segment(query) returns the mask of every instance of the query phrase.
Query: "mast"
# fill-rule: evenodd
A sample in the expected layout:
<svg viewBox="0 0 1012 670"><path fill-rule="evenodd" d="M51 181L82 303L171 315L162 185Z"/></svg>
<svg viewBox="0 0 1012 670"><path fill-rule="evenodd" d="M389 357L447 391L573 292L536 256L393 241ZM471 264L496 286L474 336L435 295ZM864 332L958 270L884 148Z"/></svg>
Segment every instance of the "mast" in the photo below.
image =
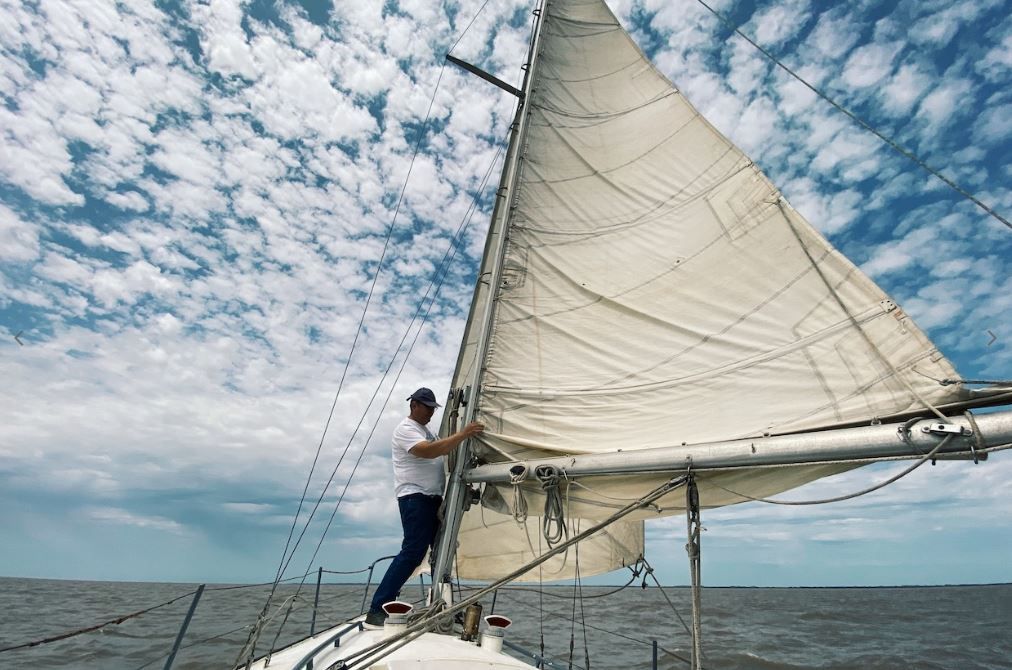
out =
<svg viewBox="0 0 1012 670"><path fill-rule="evenodd" d="M464 409L461 426L474 421L478 410L478 399L485 359L488 352L495 313L495 304L502 281L503 262L513 208L529 114L527 103L532 90L537 57L548 0L541 0L540 7L534 10L535 21L518 108L512 125L506 160L501 177L483 260L493 259L488 278L489 287L484 308L483 320L476 349L476 362L467 386L461 391L470 396L463 398ZM464 478L464 471L469 465L470 439L457 447L451 460L452 465L444 507L444 522L435 547L431 601L445 597L441 585L449 582L461 519L467 504L468 485ZM465 363L464 356L467 334L466 330L456 366L458 372ZM468 324L476 317L476 301L472 301ZM484 275L479 275L474 294L476 300ZM503 221L496 231L496 223L501 217Z"/></svg>

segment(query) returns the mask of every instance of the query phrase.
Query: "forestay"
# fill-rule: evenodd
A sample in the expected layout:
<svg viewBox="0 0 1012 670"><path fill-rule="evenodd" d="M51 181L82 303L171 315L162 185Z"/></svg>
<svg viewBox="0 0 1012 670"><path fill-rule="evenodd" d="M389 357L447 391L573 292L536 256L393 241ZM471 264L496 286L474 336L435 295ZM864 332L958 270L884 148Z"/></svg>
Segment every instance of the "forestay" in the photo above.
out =
<svg viewBox="0 0 1012 670"><path fill-rule="evenodd" d="M601 0L549 1L526 112L530 114L511 211L501 207L491 228L490 247L508 230L503 280L497 288L492 333L478 397L479 418L487 425L479 456L492 461L658 447L833 427L962 400L966 391L931 380L956 377L954 369L898 305L825 240L783 197L751 160L710 125L644 56ZM540 498L529 479L529 536L510 516L510 487L490 496L502 514L472 508L464 521L457 570L462 577L492 578L538 547ZM570 517L599 518L658 484L658 478L596 478L567 489ZM851 466L843 464L723 473L715 480L727 489L765 497ZM634 561L642 550L641 521L627 521L594 550L581 550L581 573L602 572ZM487 281L478 287L454 383L465 386L474 365ZM710 485L707 474L699 479L703 506L712 507L742 500ZM638 518L681 510L682 500L673 496ZM573 574L570 566L551 568L556 578ZM487 252L482 273L491 268Z"/></svg>

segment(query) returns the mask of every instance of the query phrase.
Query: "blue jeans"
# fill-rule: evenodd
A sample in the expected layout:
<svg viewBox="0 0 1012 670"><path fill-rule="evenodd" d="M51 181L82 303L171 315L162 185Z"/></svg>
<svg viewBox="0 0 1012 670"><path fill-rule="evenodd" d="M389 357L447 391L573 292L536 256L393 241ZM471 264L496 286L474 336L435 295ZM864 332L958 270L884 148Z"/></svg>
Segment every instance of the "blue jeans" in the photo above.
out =
<svg viewBox="0 0 1012 670"><path fill-rule="evenodd" d="M419 492L398 498L398 504L404 537L400 551L390 564L372 599L370 610L381 610L383 604L397 599L399 592L411 574L421 563L424 558L426 550L433 544L439 526L438 511L443 499L439 496L430 496Z"/></svg>

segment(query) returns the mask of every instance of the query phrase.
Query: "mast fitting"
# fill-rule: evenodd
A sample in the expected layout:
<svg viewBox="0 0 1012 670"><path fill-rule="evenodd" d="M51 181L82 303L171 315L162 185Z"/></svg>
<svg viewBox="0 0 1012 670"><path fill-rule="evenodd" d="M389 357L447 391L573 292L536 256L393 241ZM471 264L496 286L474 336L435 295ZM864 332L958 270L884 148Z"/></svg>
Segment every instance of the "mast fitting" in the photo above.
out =
<svg viewBox="0 0 1012 670"><path fill-rule="evenodd" d="M948 434L964 436L971 435L972 431L959 425L936 422L922 426L920 430L924 433L941 434Z"/></svg>
<svg viewBox="0 0 1012 670"><path fill-rule="evenodd" d="M480 69L473 65L455 57L449 54L445 55L446 60L462 69L471 73L507 92L512 94L522 101L525 97L524 93L519 89L505 82L491 74Z"/></svg>

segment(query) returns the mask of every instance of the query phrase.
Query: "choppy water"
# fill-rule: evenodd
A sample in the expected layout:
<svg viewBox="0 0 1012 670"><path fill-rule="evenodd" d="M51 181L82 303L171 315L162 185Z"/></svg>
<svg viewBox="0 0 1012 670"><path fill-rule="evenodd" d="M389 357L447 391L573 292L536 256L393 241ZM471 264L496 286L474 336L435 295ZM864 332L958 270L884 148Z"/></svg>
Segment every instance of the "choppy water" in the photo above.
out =
<svg viewBox="0 0 1012 670"><path fill-rule="evenodd" d="M962 670L1012 668L1012 585L958 587L810 589L733 588L703 589L704 667L712 669L957 669ZM515 619L507 639L538 652L543 632L545 653L566 667L573 638L573 666L599 668L650 669L652 639L662 646L659 668L683 668L686 664L662 650L688 658L688 636L659 590L633 587L603 598L588 598L612 590L605 587L585 587L586 649L583 625L573 623L572 588L553 587L542 597L528 591L502 591L495 610ZM0 579L0 648L83 627L169 600L190 590L190 585ZM43 668L106 669L162 668L192 598L186 597L169 606L94 632L29 649L0 653L0 668ZM254 620L267 594L263 587L217 590L207 587L173 669L229 668L247 635L243 628ZM320 620L330 625L358 612L362 601L362 585L325 585L321 591ZM314 587L310 585L304 603L292 613L279 640L281 644L307 635ZM688 620L687 589L673 588L668 591L679 613ZM268 646L278 628L274 624L261 639ZM418 586L407 586L404 596L417 597ZM294 594L294 588L284 587L279 602Z"/></svg>

